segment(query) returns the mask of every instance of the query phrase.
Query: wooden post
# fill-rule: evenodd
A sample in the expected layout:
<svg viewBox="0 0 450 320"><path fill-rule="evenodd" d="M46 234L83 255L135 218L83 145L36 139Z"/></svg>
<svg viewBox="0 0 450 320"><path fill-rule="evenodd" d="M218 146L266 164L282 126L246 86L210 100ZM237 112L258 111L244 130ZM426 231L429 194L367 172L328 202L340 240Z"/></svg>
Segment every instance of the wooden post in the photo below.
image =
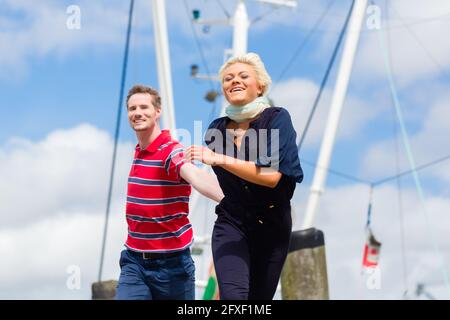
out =
<svg viewBox="0 0 450 320"><path fill-rule="evenodd" d="M110 281L106 281L96 282L92 284L92 300L114 300L115 298L118 281L114 280L108 280Z"/></svg>
<svg viewBox="0 0 450 320"><path fill-rule="evenodd" d="M323 232L314 228L310 228L304 230L294 231L291 236L291 242L288 256L281 275L282 297L283 300L325 300L329 299L324 237Z"/></svg>

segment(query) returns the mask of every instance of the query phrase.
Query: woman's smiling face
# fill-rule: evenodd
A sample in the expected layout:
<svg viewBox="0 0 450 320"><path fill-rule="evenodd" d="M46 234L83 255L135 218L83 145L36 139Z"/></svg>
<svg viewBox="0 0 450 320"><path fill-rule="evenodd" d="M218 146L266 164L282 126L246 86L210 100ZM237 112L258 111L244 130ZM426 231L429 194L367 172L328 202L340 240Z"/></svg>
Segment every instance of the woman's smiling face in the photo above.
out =
<svg viewBox="0 0 450 320"><path fill-rule="evenodd" d="M222 89L226 99L231 105L242 106L251 102L263 93L262 87L258 82L255 70L251 65L244 63L239 63L239 62L231 65L223 71Z"/></svg>

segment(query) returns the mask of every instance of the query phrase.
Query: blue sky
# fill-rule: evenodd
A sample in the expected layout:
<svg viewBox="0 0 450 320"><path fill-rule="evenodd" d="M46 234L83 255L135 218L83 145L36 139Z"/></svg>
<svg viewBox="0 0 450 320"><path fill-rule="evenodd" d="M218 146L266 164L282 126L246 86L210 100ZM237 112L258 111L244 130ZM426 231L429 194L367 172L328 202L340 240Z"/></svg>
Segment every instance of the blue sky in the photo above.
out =
<svg viewBox="0 0 450 320"><path fill-rule="evenodd" d="M14 243L25 234L47 235L41 245L57 238L46 229L49 225L63 223L67 218L76 226L86 225L84 218L101 226L104 207L117 108L128 10L128 0L63 1L0 0L0 181L6 197L0 204L1 221L0 242ZM374 1L381 11L384 26L388 21L394 76L411 144L417 163L421 164L450 154L449 134L448 77L450 66L450 44L441 37L443 30L450 30L450 6L446 1L398 0L385 5L385 1ZM260 53L274 82L271 98L290 112L297 132L301 133L351 1L335 1L325 18L283 78L279 79L281 72L331 0L314 1L304 1L294 10L284 8L271 12L272 7L247 0L247 8L250 19L264 15L249 31L248 50ZM376 180L396 173L394 128L397 123L376 32L364 24L330 166L351 175ZM332 299L359 298L361 280L357 273L364 240L364 225L368 194L368 187L330 175L316 225L329 233L329 269ZM207 127L213 105L202 98L211 87L208 81L191 79L190 64L199 64L201 73L206 73L185 7L201 10L202 18L226 18L217 0L169 0L166 5L176 119L177 127L192 131L194 121L202 121L203 128ZM150 1L136 0L127 76L127 90L135 83L143 83L158 87ZM411 244L407 261L412 265L425 261L422 270L410 269L410 279L427 281L427 270L437 270L431 248L420 248L425 233L420 227L423 217L411 177L402 180L404 198L413 215L404 222ZM450 246L445 236L450 224L443 215L450 207L450 166L445 163L420 173L425 189L428 211L438 226L436 233L444 248ZM114 208L117 225L113 226L108 276L117 276L116 255L123 241L124 223L121 219L125 181L135 137L127 123L123 108ZM374 224L384 243L392 243L384 248L386 279L399 277L399 270L391 271L398 262L398 236L387 231L393 223L387 212L397 215L395 182L376 189L374 207ZM206 34L197 24L195 28L211 74L222 65L224 49L231 47L232 28L213 25ZM301 159L316 161L335 79L339 55L301 153ZM45 290L38 280L28 298L36 298L41 291L48 298L89 298L87 285L79 292L69 292L59 283ZM310 166L304 164L305 180L297 189L294 199L299 222L307 199L308 189L314 173ZM383 290L367 293L366 298L401 298L401 284L387 283ZM66 29L67 6L77 4L81 11L81 30ZM344 242L354 246L353 254L341 259L342 233L351 234ZM7 286L12 297L20 297L21 282L9 281ZM73 263L81 265L96 259L95 249L81 256ZM401 171L409 169L403 146L399 139L399 158ZM333 214L340 216L340 222L349 221L347 233L333 222ZM226 11L233 13L237 1L222 0ZM95 262L86 270L86 280L95 278ZM64 264L51 266L61 273L58 281L64 283ZM29 195L30 203L16 204L23 192ZM348 291L342 279L351 279L356 284ZM31 158L37 161L30 167L19 166ZM14 207L18 214L13 219L6 214ZM33 177L32 194L26 177ZM27 218L33 209L38 211L32 219ZM74 240L73 248L85 242ZM15 259L4 268L13 268ZM437 288L436 295L446 297ZM9 297L5 290L0 296Z"/></svg>
<svg viewBox="0 0 450 320"><path fill-rule="evenodd" d="M65 42L81 42L68 49L62 44L55 42L45 55L35 55L33 45L29 45L31 53L26 52L21 62L24 66L19 75L2 76L1 92L2 98L1 119L10 119L12 107L20 120L20 126L14 121L3 121L0 133L0 141L4 143L13 135L36 141L55 129L70 128L82 122L86 122L113 133L117 108L126 24L115 23L114 41L101 46L92 41L89 28L94 28L96 16L90 14L88 6L80 2L81 16L81 30L64 30ZM322 6L303 3L305 10L279 9L250 28L248 48L262 56L274 81L282 82L294 77L307 79L319 85L323 75L350 1L341 1L332 6L329 13L332 24L324 22L318 29L283 77L279 79L280 74L286 67L294 52L310 30L311 25L301 25L303 20L310 20L312 25L320 17ZM211 85L208 81L192 79L189 75L189 66L194 63L200 65L200 72L206 72L193 36L183 1L179 1L181 5L176 9L167 4L169 37L172 62L173 87L177 126L191 130L196 119L208 123L213 105L202 99ZM135 83L146 83L157 87L156 65L151 18L151 12L143 13L143 9L150 10L149 5L143 1L136 1L135 27L132 36L126 89ZM355 163L348 160L360 158L367 140L385 139L392 135L393 129L388 117L374 117L373 126L366 126L363 139L353 139L350 144L340 146L335 149L334 167L350 173L354 171ZM213 25L208 33L204 33L201 26L195 26L211 72L216 72L222 63L223 49L231 47L231 28ZM361 87L353 77L349 87L354 96L364 99L372 99L374 88L383 103L378 108L392 109L386 78ZM186 1L190 9L200 8L202 17L226 17L214 1L205 2ZM10 5L7 17L24 27L36 18L21 14L23 9ZM127 3L122 1L104 3L96 0L96 5L105 7L126 19ZM272 12L272 7L250 3L248 10L250 19ZM46 5L62 14L73 1L48 1ZM128 141L134 139L123 112L121 132L121 139ZM317 145L313 148L305 148L304 157L310 160L316 159ZM332 90L337 63L336 63L327 87ZM305 119L311 106L305 103L301 116ZM233 0L225 2L228 12L233 13ZM172 10L177 10L176 18L185 20L176 22L171 19ZM411 122L409 128L412 134L418 123ZM291 21L284 24L277 21L287 16ZM50 22L46 22L52 27L64 27ZM303 128L299 123L296 127L299 134ZM25 2L22 6L39 6ZM329 2L322 1L323 8ZM355 148L355 143L361 144L359 148ZM182 52L189 52L184 58ZM341 152L346 156L339 156Z"/></svg>

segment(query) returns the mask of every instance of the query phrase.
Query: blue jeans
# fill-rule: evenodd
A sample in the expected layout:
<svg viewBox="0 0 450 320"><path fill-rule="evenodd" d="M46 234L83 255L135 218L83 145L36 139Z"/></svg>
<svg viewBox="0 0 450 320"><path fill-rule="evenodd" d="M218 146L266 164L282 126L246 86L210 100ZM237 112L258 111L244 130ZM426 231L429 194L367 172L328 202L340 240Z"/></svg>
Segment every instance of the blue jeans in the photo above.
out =
<svg viewBox="0 0 450 320"><path fill-rule="evenodd" d="M195 267L189 249L179 255L172 257L156 259L146 259L126 249L121 252L120 263L121 271L116 292L116 300L195 300Z"/></svg>

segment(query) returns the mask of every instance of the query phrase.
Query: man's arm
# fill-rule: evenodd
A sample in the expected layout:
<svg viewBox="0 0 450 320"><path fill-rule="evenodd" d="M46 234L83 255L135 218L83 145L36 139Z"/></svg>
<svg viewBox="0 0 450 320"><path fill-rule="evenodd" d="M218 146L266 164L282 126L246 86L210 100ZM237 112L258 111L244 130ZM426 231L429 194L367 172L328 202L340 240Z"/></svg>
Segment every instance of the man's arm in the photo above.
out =
<svg viewBox="0 0 450 320"><path fill-rule="evenodd" d="M241 160L221 154L216 153L206 147L193 145L186 149L185 159L189 161L197 160L212 166L219 166L226 170L243 179L253 183L271 188L275 188L282 176L281 173L271 168L262 168L256 165L254 162Z"/></svg>
<svg viewBox="0 0 450 320"><path fill-rule="evenodd" d="M203 195L217 202L220 202L224 196L223 192L216 178L212 176L212 175L190 163L186 163L180 168L180 173L181 177L189 183L199 192Z"/></svg>

